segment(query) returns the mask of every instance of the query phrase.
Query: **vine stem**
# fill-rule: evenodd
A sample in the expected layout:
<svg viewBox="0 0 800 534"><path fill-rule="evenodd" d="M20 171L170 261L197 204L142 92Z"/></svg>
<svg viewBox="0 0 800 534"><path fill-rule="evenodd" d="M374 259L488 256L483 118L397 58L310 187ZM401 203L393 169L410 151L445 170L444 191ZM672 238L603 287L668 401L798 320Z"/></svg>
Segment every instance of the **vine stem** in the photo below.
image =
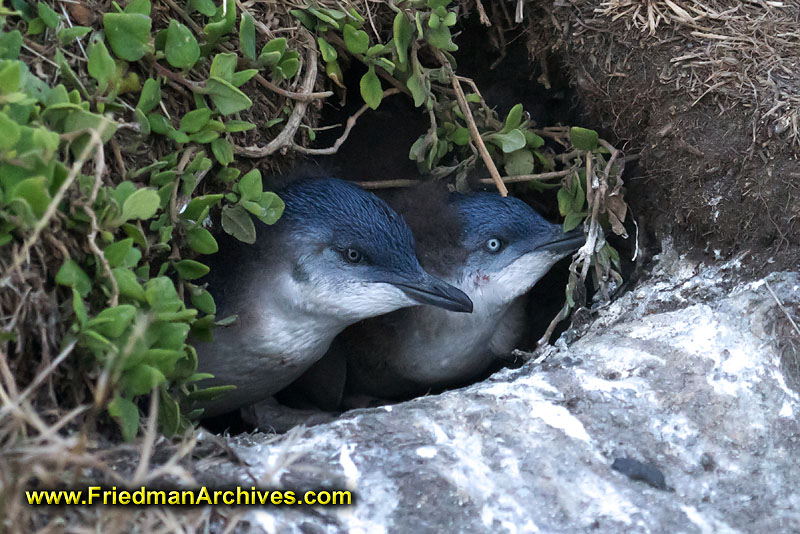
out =
<svg viewBox="0 0 800 534"><path fill-rule="evenodd" d="M449 72L453 88L455 91L459 106L467 122L468 129L490 174L494 184L497 188L502 197L508 196L508 190L498 170L491 157L479 132L465 95L458 78L455 74L448 60L440 50L436 50L437 57L443 66L445 66Z"/></svg>
<svg viewBox="0 0 800 534"><path fill-rule="evenodd" d="M369 105L365 104L347 120L344 131L340 137L336 139L332 146L325 148L310 148L304 147L293 142L292 145L293 150L308 155L331 155L336 153L339 149L341 145L345 142L360 116L369 109ZM383 91L382 99L402 92L395 88L391 88Z"/></svg>

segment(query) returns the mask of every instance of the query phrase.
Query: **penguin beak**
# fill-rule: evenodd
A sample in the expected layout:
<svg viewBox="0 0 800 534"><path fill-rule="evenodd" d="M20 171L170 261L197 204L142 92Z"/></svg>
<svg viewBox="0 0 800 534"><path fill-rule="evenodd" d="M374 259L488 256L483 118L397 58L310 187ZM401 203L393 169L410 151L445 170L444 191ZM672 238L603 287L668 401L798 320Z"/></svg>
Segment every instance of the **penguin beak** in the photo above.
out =
<svg viewBox="0 0 800 534"><path fill-rule="evenodd" d="M397 281L391 283L406 293L411 298L419 303L435 306L449 311L471 313L473 309L473 304L470 298L462 291L424 272L422 279L415 281Z"/></svg>
<svg viewBox="0 0 800 534"><path fill-rule="evenodd" d="M571 253L581 247L585 242L585 236L582 229L578 228L566 233L561 232L558 226L558 234L554 234L550 240L537 246L535 250L547 251L558 255Z"/></svg>

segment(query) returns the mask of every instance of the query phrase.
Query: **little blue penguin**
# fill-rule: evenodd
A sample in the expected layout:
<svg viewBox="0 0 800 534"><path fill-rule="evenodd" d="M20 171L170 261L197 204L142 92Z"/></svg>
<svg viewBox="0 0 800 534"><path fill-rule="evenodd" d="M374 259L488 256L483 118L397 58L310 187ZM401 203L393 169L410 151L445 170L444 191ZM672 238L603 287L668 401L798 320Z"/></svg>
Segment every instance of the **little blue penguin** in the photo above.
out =
<svg viewBox="0 0 800 534"><path fill-rule="evenodd" d="M295 379L326 353L335 336L348 326L361 320L419 304L428 304L455 312L470 312L473 304L464 292L428 274L419 263L411 230L403 219L382 200L350 183L332 178L308 178L294 181L277 193L285 203L284 213L275 225L269 227L257 222L257 239L254 245L246 245L233 238L221 239L219 252L212 257L208 288L217 303L217 317L236 314L239 318L231 326L215 328L213 342L196 341L200 372L213 374L215 378L202 381L203 386L233 385L237 388L204 405L204 416L219 415L270 397Z"/></svg>
<svg viewBox="0 0 800 534"><path fill-rule="evenodd" d="M525 294L557 262L584 244L582 229L564 233L562 227L548 222L522 200L488 192L477 192L468 194L451 193L442 203L445 207L434 210L398 209L405 214L417 237L419 257L427 270L466 293L472 301L474 308L472 314L459 314L429 307L399 310L379 317L363 321L345 330L335 343L335 353L346 357L346 390L349 395L364 395L386 399L405 398L435 389L461 385L486 373L499 357L508 357L525 331ZM330 368L335 365L330 362L322 362Z"/></svg>

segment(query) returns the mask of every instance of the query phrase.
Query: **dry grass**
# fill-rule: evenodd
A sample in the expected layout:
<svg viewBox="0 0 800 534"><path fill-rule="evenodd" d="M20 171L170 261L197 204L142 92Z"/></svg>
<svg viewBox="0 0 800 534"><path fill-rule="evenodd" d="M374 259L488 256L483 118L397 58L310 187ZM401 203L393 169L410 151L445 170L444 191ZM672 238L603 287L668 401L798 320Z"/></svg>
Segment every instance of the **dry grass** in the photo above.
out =
<svg viewBox="0 0 800 534"><path fill-rule="evenodd" d="M724 0L606 0L592 10L593 17L581 19L583 31L624 31L634 41L633 33L641 33L645 44L651 41L669 45L673 56L659 76L661 81L686 91L694 97L693 105L704 99L712 98L722 110L739 105L751 109L767 128L765 133L770 137L786 134L794 144L800 144L800 69L798 63L800 56L800 4L797 0L748 2Z"/></svg>
<svg viewBox="0 0 800 534"><path fill-rule="evenodd" d="M153 396L145 435L138 442L127 445L115 445L103 439L102 434L89 432L89 425L78 423L89 414L91 420L93 406L84 403L64 413L56 408L43 409L32 401L41 390L53 389L54 373L72 353L74 344L70 344L46 367L39 372L27 388L19 390L5 353L0 351L0 508L0 530L10 533L57 532L202 532L211 521L221 520L208 509L181 514L180 520L173 512L163 509L117 509L97 506L64 508L50 507L35 508L26 503L25 489L66 488L83 489L88 485L131 487L166 481L176 485L190 486L196 484L191 474L180 464L193 449L197 439L196 431L173 443L158 436L156 429L157 395ZM168 458L155 466L151 460L156 448Z"/></svg>

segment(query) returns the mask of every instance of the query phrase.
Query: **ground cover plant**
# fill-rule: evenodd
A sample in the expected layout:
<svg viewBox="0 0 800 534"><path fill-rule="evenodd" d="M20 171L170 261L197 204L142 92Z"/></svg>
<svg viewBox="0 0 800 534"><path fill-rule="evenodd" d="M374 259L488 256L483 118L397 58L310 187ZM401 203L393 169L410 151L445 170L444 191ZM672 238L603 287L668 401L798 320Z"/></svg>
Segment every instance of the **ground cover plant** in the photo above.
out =
<svg viewBox="0 0 800 534"><path fill-rule="evenodd" d="M23 531L58 519L22 510L21 488L31 484L50 485L94 477L121 483L142 483L164 477L191 479L180 464L196 442L194 401L223 393L225 388L204 388L191 339L213 335L213 326L236 318L217 316L213 297L199 280L209 271L202 258L217 251L216 235L206 226L210 216L220 221L221 230L251 244L256 236L254 218L268 225L277 222L284 206L278 195L264 188L264 172L286 164L294 154L321 156L337 152L359 117L389 98L410 98L431 125L407 151L425 179L445 180L458 190L467 189L469 172L485 168L483 183L507 194L508 188L555 189L565 231L584 225L588 242L575 257L562 311L551 325L585 302L583 283L589 276L607 297L621 281L619 253L605 241L605 230L626 236L622 153L592 130L571 125L535 126L520 104L501 118L471 80L458 75L456 32L462 7L443 0L385 3L376 13L360 2L344 7L332 2L298 4L199 0L84 2L7 0L0 5L0 365L0 502L6 518L23 517ZM364 101L331 147L315 146L319 103L335 94ZM108 462L110 451L141 451L141 459L134 473L116 474ZM170 452L169 460L151 470L150 455L158 443ZM358 94L344 94L346 78L355 72L360 64ZM169 513L150 512L148 521L169 525ZM409 183L386 183L375 187L403 187ZM139 439L134 449L119 444Z"/></svg>

